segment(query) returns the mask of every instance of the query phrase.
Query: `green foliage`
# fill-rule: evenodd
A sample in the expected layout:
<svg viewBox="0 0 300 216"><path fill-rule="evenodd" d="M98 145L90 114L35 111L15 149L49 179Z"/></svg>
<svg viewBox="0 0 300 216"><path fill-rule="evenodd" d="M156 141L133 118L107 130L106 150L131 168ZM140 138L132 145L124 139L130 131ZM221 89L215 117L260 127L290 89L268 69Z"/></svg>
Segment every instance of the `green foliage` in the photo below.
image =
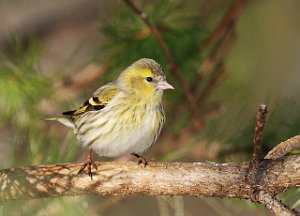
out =
<svg viewBox="0 0 300 216"><path fill-rule="evenodd" d="M74 135L70 133L63 142L57 138L57 131L47 130L45 125L50 123L42 119L46 117L41 108L41 103L46 99L54 99L54 90L52 87L52 79L40 71L39 66L41 58L43 54L43 47L36 37L32 37L27 41L15 40L10 51L0 53L0 103L1 117L0 122L3 127L10 127L13 131L11 139L9 143L13 152L10 163L12 167L17 166L63 162L67 162L73 160L80 150L75 139ZM59 199L55 198L59 211L57 215L65 215L66 212L70 212L70 216L81 212L80 216L85 214L81 206L73 208L78 205L71 205L62 198ZM48 206L54 205L53 199L45 199L38 202L30 202L31 207L22 210L22 215L36 215ZM16 203L10 202L0 206L0 215L20 215L20 207L16 208ZM1 164L0 168L4 168Z"/></svg>
<svg viewBox="0 0 300 216"><path fill-rule="evenodd" d="M168 1L154 1L153 3L144 5L143 9L147 14L149 18L162 34L167 44L170 49L175 61L181 68L188 82L195 76L199 62L202 58L200 48L204 38L204 29L196 22L199 15L194 14L187 8L185 4ZM148 27L142 22L140 17L133 13L129 7L119 7L113 18L105 22L101 30L106 35L106 42L104 47L109 59L112 63L111 67L112 71L108 78L112 80L111 76L116 77L123 68L128 66L128 62L133 62L140 58L145 57L153 58L162 64L164 69L172 83L174 83L175 79L173 74L171 74L167 66L167 62L162 49ZM172 101L178 101L182 93L179 85L177 82L177 94L172 96Z"/></svg>
<svg viewBox="0 0 300 216"><path fill-rule="evenodd" d="M14 49L14 55L4 54L6 53L0 53L0 101L1 99L0 107L2 115L0 120L3 124L8 121L12 121L18 124L26 127L29 121L31 121L39 116L38 104L46 95L48 98L51 93L51 84L48 78L41 74L41 73L38 69L38 63L41 55L42 49L39 43L34 39L30 39L28 48L25 48L21 41L17 40Z"/></svg>
<svg viewBox="0 0 300 216"><path fill-rule="evenodd" d="M0 66L0 97L1 121L2 125L9 124L14 130L11 140L11 144L14 151L12 161L15 165L35 164L46 163L54 163L60 160L61 162L68 161L76 154L76 148L71 147L72 143L70 137L65 140L70 142L58 146L58 141L56 133L52 131L45 133L44 124L44 114L41 110L41 104L45 99L49 100L53 94L52 81L39 70L39 63L43 53L43 49L39 41L33 36L26 42L16 39L12 46L11 52L1 53Z"/></svg>

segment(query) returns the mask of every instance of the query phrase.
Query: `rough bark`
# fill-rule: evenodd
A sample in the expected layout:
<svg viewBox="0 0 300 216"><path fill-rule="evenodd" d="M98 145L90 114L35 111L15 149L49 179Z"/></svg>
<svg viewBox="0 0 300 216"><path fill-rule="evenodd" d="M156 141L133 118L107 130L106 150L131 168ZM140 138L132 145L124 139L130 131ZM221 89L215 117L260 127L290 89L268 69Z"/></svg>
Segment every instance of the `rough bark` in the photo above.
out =
<svg viewBox="0 0 300 216"><path fill-rule="evenodd" d="M280 201L278 200L273 196L269 193L263 190L262 190L258 192L257 197L257 201L258 201L263 204L275 215L285 216L296 215L300 215L295 210L289 209L289 207L285 205Z"/></svg>
<svg viewBox="0 0 300 216"><path fill-rule="evenodd" d="M265 159L268 159L275 160L285 155L291 151L297 148L300 148L300 135L297 135L283 142L282 142L272 149L265 157Z"/></svg>
<svg viewBox="0 0 300 216"><path fill-rule="evenodd" d="M145 169L132 162L102 162L97 163L98 169L93 176L93 180L86 174L77 174L79 168L81 164L63 164L34 166L30 167L5 169L0 171L0 178L1 192L0 201L4 202L9 200L30 199L54 196L64 196L88 194L109 195L132 195L136 194L151 195L179 195L202 196L235 197L257 201L255 197L258 188L264 188L265 190L272 191L272 196L289 188L295 187L300 185L300 156L289 156L276 160L265 160L260 163L257 170L254 170L250 162L236 164L232 163L220 164L211 162L183 163L155 163L151 162Z"/></svg>

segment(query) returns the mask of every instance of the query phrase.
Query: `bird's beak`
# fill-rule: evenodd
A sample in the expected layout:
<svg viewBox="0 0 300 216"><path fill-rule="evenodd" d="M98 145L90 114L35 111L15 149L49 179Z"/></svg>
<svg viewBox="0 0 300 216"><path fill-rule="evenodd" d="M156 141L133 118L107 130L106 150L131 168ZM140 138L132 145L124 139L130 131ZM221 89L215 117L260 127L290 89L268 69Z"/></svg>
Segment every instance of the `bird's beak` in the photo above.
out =
<svg viewBox="0 0 300 216"><path fill-rule="evenodd" d="M175 88L171 85L165 80L161 81L163 80L159 81L158 80L157 87L157 88L163 90L169 89L173 89Z"/></svg>

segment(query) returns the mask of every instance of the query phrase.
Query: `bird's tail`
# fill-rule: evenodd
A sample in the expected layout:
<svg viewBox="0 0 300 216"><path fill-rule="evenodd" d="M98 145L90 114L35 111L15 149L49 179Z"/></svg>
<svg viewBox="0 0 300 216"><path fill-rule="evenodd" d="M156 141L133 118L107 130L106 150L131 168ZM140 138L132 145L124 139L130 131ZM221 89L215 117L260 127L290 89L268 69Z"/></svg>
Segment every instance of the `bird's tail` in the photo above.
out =
<svg viewBox="0 0 300 216"><path fill-rule="evenodd" d="M45 120L52 121L57 121L61 123L70 128L74 129L74 122L72 118L66 117L55 117L53 118L45 118Z"/></svg>

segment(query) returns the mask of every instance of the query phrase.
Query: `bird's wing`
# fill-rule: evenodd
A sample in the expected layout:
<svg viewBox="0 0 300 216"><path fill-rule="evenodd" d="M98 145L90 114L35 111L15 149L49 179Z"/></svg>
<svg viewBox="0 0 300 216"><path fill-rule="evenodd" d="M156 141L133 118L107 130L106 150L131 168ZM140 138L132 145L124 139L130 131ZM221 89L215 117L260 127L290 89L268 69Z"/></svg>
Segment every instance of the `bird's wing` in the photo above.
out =
<svg viewBox="0 0 300 216"><path fill-rule="evenodd" d="M95 111L103 109L112 99L114 96L120 92L120 90L117 85L113 83L109 83L101 87L97 90L96 90L91 98L87 100L76 110L74 110L61 113L66 116L77 116L89 111Z"/></svg>

